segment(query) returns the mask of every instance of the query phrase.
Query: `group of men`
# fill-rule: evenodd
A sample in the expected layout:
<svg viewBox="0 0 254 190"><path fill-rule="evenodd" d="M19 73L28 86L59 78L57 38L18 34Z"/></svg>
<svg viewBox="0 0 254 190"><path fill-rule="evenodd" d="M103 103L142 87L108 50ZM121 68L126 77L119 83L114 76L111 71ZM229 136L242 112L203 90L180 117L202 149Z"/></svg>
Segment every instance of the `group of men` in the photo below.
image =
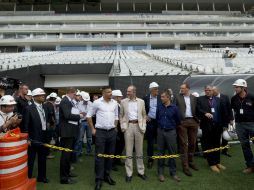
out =
<svg viewBox="0 0 254 190"><path fill-rule="evenodd" d="M198 129L202 129L202 137L201 142L203 151L220 147L221 143L222 132L235 120L237 133L243 152L247 167L242 172L247 173L254 173L254 159L251 149L249 139L254 136L254 96L247 92L247 82L240 78L233 83L235 94L230 101L229 97L220 93L217 87L210 85L204 87L204 96L197 97L197 93L191 94L189 84L183 83L180 87L180 93L173 96L172 91L164 90L159 94L159 85L153 81L149 86L150 93L142 99L136 96L137 88L131 84L127 89L127 97L123 99L123 93L119 90L113 90L109 87L103 87L102 92L102 97L90 102L89 94L85 92L79 92L73 88L67 88L66 94L60 102L56 94L51 93L49 101L45 103L45 93L43 89L37 88L31 92L32 98L28 99L28 86L21 84L19 97L15 99L11 96L3 96L0 101L1 108L0 115L0 128L3 132L21 123L21 129L29 134L29 145L28 155L29 177L32 177L33 167L36 154L38 154L38 174L37 181L47 183L49 182L46 176L46 156L49 155L49 150L41 144L48 143L52 137L50 130L55 126L59 129L60 145L65 148L74 149L74 152L62 151L60 162L60 184L72 184L76 182L72 179L78 175L71 172L71 161L81 153L83 136L85 130L87 135L87 151L91 154L92 136L94 136L95 150L95 190L101 189L103 182L113 185L117 184L110 175L112 164L116 166L119 160L115 159L104 158L103 155L122 155L125 146L125 169L126 173L125 178L126 182L131 183L133 176L133 158L136 159L137 176L143 180L148 178L145 171L143 148L145 134L147 139L147 169L153 168L154 162L154 144L157 143L158 156L168 154L172 155L180 152L183 172L188 176L193 176L191 169L198 171L193 158L196 146ZM220 151L203 154L212 172L219 173L227 168L220 163ZM178 182L182 180L176 174L176 163L174 158L169 158L168 162L169 172L172 179ZM164 173L165 159L158 159L157 166L158 179L161 183L165 181ZM22 120L18 115L13 114L15 103L19 114L23 115Z"/></svg>

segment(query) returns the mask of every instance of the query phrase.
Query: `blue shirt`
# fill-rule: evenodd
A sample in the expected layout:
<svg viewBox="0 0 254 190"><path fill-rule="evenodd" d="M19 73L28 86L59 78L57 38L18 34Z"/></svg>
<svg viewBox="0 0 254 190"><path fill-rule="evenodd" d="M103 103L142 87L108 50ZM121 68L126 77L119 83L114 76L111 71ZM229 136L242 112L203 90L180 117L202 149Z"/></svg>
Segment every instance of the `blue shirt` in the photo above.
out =
<svg viewBox="0 0 254 190"><path fill-rule="evenodd" d="M156 119L156 115L157 105L157 96L154 97L150 95L150 101L149 106L150 104L148 116L153 119Z"/></svg>
<svg viewBox="0 0 254 190"><path fill-rule="evenodd" d="M160 104L158 105L157 114L157 119L158 125L160 128L167 129L175 129L178 124L179 126L180 122L180 118L178 109L176 105L172 104L168 106L162 105L164 104Z"/></svg>

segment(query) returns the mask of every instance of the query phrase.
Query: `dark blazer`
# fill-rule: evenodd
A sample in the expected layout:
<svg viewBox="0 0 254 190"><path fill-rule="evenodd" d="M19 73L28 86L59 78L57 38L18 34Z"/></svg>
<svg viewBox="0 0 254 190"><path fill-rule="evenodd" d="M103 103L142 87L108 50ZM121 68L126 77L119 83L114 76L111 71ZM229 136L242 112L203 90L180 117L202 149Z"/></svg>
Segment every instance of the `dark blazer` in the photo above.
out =
<svg viewBox="0 0 254 190"><path fill-rule="evenodd" d="M185 117L186 106L184 98L184 96L180 94L175 97L176 104L179 110L180 114L180 118L182 121ZM194 119L198 122L198 119L196 113L197 102L197 98L195 96L191 95L190 96L190 101L192 114Z"/></svg>
<svg viewBox="0 0 254 190"><path fill-rule="evenodd" d="M54 126L55 124L56 119L55 114L55 110L54 105L50 102L46 102L45 105L48 111L49 117L49 122L51 126Z"/></svg>
<svg viewBox="0 0 254 190"><path fill-rule="evenodd" d="M200 128L207 127L212 124L213 124L213 120L209 119L204 115L207 113L211 113L211 108L209 104L208 97L206 96L200 96L197 100L197 115L200 120ZM221 102L220 98L216 97L212 97L215 98L218 110L219 124L222 128L223 127L226 125L225 112L225 107Z"/></svg>
<svg viewBox="0 0 254 190"><path fill-rule="evenodd" d="M80 118L80 115L76 115L71 113L71 112L73 105L69 100L67 97L64 97L61 102L59 106L59 117L60 135L62 137L77 137L79 132L79 126L77 125L71 124L67 122L69 121L74 121L79 122Z"/></svg>
<svg viewBox="0 0 254 190"><path fill-rule="evenodd" d="M234 119L233 112L231 106L230 100L228 96L223 94L220 94L221 105L222 103L224 107L225 105L225 112L226 110L225 114L226 118L226 122L229 123L231 119L232 120Z"/></svg>
<svg viewBox="0 0 254 190"><path fill-rule="evenodd" d="M145 107L146 113L147 115L149 113L150 103L150 94L147 94L143 99L145 103ZM157 99L157 108L159 104L161 104L160 94L159 96L158 94Z"/></svg>
<svg viewBox="0 0 254 190"><path fill-rule="evenodd" d="M42 126L40 116L35 104L33 103L25 108L24 113L23 121L25 131L28 132L29 138L36 141L45 142L47 140L43 134ZM49 117L47 109L45 105L42 105L45 113L46 119L46 123L48 123L49 119Z"/></svg>

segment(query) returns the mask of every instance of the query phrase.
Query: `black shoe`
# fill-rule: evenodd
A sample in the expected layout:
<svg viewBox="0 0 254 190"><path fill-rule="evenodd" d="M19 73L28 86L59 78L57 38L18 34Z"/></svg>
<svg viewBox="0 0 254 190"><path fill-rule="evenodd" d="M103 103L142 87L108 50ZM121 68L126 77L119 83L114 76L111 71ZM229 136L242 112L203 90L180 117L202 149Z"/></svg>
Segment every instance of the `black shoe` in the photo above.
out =
<svg viewBox="0 0 254 190"><path fill-rule="evenodd" d="M116 185L116 182L109 176L108 176L104 178L104 181L110 185Z"/></svg>
<svg viewBox="0 0 254 190"><path fill-rule="evenodd" d="M48 183L49 183L49 180L46 178L42 178L44 179L37 179L37 182Z"/></svg>
<svg viewBox="0 0 254 190"><path fill-rule="evenodd" d="M228 157L232 157L229 153L225 152L222 152L222 154Z"/></svg>
<svg viewBox="0 0 254 190"><path fill-rule="evenodd" d="M60 183L63 184L75 184L77 182L75 181L70 178L66 180L61 180Z"/></svg>
<svg viewBox="0 0 254 190"><path fill-rule="evenodd" d="M153 162L148 162L147 167L148 169L152 169L153 165Z"/></svg>
<svg viewBox="0 0 254 190"><path fill-rule="evenodd" d="M131 182L132 178L132 176L126 176L125 181L126 179L127 184L129 182Z"/></svg>
<svg viewBox="0 0 254 190"><path fill-rule="evenodd" d="M147 177L144 173L143 175L139 174L138 173L138 177L139 177L144 180L148 179L147 178Z"/></svg>
<svg viewBox="0 0 254 190"><path fill-rule="evenodd" d="M95 190L100 190L102 186L102 182L101 181L97 181L95 186Z"/></svg>
<svg viewBox="0 0 254 190"><path fill-rule="evenodd" d="M70 172L69 177L73 177L71 178L75 177L77 177L79 176L73 173L71 173Z"/></svg>

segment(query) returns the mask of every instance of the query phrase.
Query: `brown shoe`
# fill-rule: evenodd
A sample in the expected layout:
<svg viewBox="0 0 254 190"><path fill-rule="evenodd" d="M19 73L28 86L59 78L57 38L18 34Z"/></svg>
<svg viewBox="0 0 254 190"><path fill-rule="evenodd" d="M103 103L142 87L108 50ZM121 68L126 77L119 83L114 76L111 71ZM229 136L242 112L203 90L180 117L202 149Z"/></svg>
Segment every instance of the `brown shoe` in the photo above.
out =
<svg viewBox="0 0 254 190"><path fill-rule="evenodd" d="M159 180L160 182L164 182L165 180L165 179L164 175L159 175Z"/></svg>
<svg viewBox="0 0 254 190"><path fill-rule="evenodd" d="M200 170L196 167L196 165L192 163L189 163L189 167L196 171Z"/></svg>
<svg viewBox="0 0 254 190"><path fill-rule="evenodd" d="M245 175L246 174L254 173L254 167L249 167L245 169L242 171Z"/></svg>
<svg viewBox="0 0 254 190"><path fill-rule="evenodd" d="M211 166L210 165L210 169L214 172L217 173L221 173L220 172L219 168L215 165Z"/></svg>
<svg viewBox="0 0 254 190"><path fill-rule="evenodd" d="M177 182L180 182L181 180L177 175L173 175L175 176L172 176L172 179Z"/></svg>
<svg viewBox="0 0 254 190"><path fill-rule="evenodd" d="M221 164L218 164L216 165L218 169L222 170L226 170L226 167Z"/></svg>
<svg viewBox="0 0 254 190"><path fill-rule="evenodd" d="M183 171L186 176L190 176L191 178L192 174L191 172L188 168L184 168L186 169L183 169Z"/></svg>

